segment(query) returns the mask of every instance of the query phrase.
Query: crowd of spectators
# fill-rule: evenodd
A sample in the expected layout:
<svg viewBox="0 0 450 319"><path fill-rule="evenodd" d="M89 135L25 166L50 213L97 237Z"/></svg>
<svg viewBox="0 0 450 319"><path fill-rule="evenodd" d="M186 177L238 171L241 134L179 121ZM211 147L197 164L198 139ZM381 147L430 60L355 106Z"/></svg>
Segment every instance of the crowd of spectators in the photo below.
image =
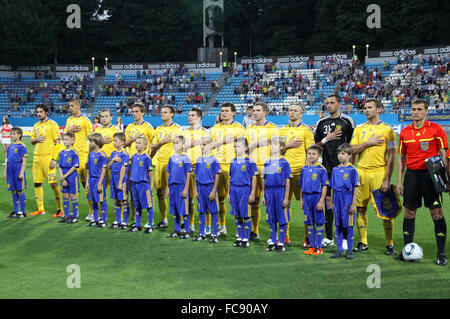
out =
<svg viewBox="0 0 450 319"><path fill-rule="evenodd" d="M22 82L20 71L14 75L21 84L17 84L16 88L11 90L6 83L0 83L0 92L6 94L8 101L8 106L7 113L15 112L25 116L29 111L33 116L34 108L26 107L27 103L43 103L49 106L50 112L54 114L62 113L66 113L66 103L73 98L79 98L82 102L82 107L87 108L89 103L95 96L95 90L91 89L94 78L93 74L80 73L72 75L65 75L60 77L58 81L46 81L54 78L51 73L45 72L35 72L35 81L31 82Z"/></svg>
<svg viewBox="0 0 450 319"><path fill-rule="evenodd" d="M438 55L425 57L421 55L418 59L413 61L413 56L400 55L396 64L391 64L385 60L381 66L371 67L360 64L358 59L345 60L338 58L330 58L321 62L319 68L313 69L311 78L302 75L298 70L311 68L313 61L302 63L298 69L290 66L276 77L266 76L281 69L278 63L265 63L263 70L258 70L257 65L243 64L241 71L234 70L232 77L244 76L239 84L234 86L234 94L243 96L243 103L267 102L276 100L286 96L297 97L303 101L307 108L325 99L323 88L333 88L334 92L343 95L343 112L363 111L365 98L375 98L392 102L392 109L394 113L399 113L408 106L414 98L422 98L430 102L430 108L439 111L448 108L448 82L450 66L448 57ZM274 114L282 114L288 110L282 106L273 106L270 112Z"/></svg>
<svg viewBox="0 0 450 319"><path fill-rule="evenodd" d="M199 107L203 104L207 103L210 97L209 88L209 84L206 84L206 76L205 72L199 72L189 71L184 68L168 68L161 74L153 74L152 70L137 70L136 77L129 80L119 72L114 73L114 80L98 86L99 92L104 96L108 96L123 97L127 102L116 103L118 114L127 114L131 106L134 102L139 101L147 107L150 113L158 113L161 106L167 104L174 104L177 102L182 102ZM184 101L179 100L174 93L183 92L187 94ZM216 89L211 86L211 90Z"/></svg>

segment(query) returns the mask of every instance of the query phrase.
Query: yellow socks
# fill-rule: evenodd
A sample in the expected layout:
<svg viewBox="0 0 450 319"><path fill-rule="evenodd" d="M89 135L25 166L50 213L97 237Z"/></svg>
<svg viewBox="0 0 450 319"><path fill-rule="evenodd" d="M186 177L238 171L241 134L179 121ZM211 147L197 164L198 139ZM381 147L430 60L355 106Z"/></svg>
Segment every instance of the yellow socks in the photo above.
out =
<svg viewBox="0 0 450 319"><path fill-rule="evenodd" d="M360 239L362 243L367 245L368 244L367 235L367 229L368 221L367 214L365 214L357 213L356 223L358 228L359 236L360 234Z"/></svg>
<svg viewBox="0 0 450 319"><path fill-rule="evenodd" d="M161 216L162 221L163 219L167 220L167 214L168 206L166 198L165 197L162 199L158 199L159 207L161 215Z"/></svg>
<svg viewBox="0 0 450 319"><path fill-rule="evenodd" d="M54 192L56 205L57 209L61 210L62 211L63 209L62 194L59 186L54 187L56 188L52 188Z"/></svg>
<svg viewBox="0 0 450 319"><path fill-rule="evenodd" d="M219 202L219 211L218 215L219 219L219 226L225 226L226 217L226 213L225 202L226 201L222 200L220 201Z"/></svg>
<svg viewBox="0 0 450 319"><path fill-rule="evenodd" d="M44 209L43 196L43 190L42 186L39 186L34 188L35 192L35 198L38 210L46 210Z"/></svg>
<svg viewBox="0 0 450 319"><path fill-rule="evenodd" d="M383 224L386 240L386 245L394 246L393 245L393 237L394 223L394 219L388 220L383 219Z"/></svg>
<svg viewBox="0 0 450 319"><path fill-rule="evenodd" d="M260 214L260 210L259 206L252 206L251 210L252 220L252 232L256 234L259 234L259 228Z"/></svg>

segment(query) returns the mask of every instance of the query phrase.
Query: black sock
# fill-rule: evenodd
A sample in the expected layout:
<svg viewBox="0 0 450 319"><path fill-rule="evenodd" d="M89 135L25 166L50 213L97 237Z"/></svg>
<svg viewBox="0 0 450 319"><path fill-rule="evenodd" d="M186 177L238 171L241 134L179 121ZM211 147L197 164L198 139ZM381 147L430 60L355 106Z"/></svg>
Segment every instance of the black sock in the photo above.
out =
<svg viewBox="0 0 450 319"><path fill-rule="evenodd" d="M325 228L326 238L330 239L328 240L333 240L333 224L334 216L333 211L331 208L327 208L325 212Z"/></svg>
<svg viewBox="0 0 450 319"><path fill-rule="evenodd" d="M403 231L404 243L405 245L409 243L413 242L415 229L415 219L406 219L406 217L403 221Z"/></svg>
<svg viewBox="0 0 450 319"><path fill-rule="evenodd" d="M445 219L443 216L442 218L438 220L434 220L435 228L435 232L437 247L439 256L444 254L446 239L446 237L447 229Z"/></svg>

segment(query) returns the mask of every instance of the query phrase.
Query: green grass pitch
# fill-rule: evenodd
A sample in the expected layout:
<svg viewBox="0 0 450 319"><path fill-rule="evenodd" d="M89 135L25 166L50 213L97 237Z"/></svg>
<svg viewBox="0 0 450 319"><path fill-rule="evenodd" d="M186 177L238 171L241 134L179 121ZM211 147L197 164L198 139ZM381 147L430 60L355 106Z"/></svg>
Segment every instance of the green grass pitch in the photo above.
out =
<svg viewBox="0 0 450 319"><path fill-rule="evenodd" d="M376 217L373 209L369 205L369 250L356 255L354 260L339 259L333 260L329 258L334 248L326 248L323 256L305 256L301 247L304 232L302 212L297 201L293 201L291 228L292 245L282 254L264 251L270 230L264 220L264 207L261 214L260 231L261 241L254 243L247 249L233 247L235 230L234 219L227 214L227 225L228 235L216 244L165 238L169 230L148 234L86 227L84 219L87 214L87 204L83 191L79 201L80 222L74 225L60 224L51 216L55 210L53 194L48 184L44 183L46 215L32 216L19 220L6 218L12 210L12 194L6 191L6 183L3 179L0 203L0 298L229 298L450 298L450 266L442 267L436 265L436 246L434 234L434 225L428 211L423 208L418 210L415 240L424 248L424 257L419 263L400 263L385 254L385 240L381 220ZM35 207L31 168L33 148L28 139L24 139L30 153L26 171L28 184L26 192L28 215ZM67 271L67 267L73 264L79 265L81 288L68 288L67 281L72 273ZM395 221L394 241L398 253L403 246L402 227L403 213ZM373 272L369 270L373 264L379 266L380 288L369 288L367 282L372 282ZM449 194L444 194L444 212L450 205ZM109 200L109 221L114 219L111 200ZM155 201L155 223L160 222L159 212ZM355 226L355 244L359 237ZM450 257L448 245L445 254ZM148 218L144 214L143 224ZM168 220L172 229L174 223ZM198 229L198 217L195 224ZM392 181L396 181L395 173Z"/></svg>

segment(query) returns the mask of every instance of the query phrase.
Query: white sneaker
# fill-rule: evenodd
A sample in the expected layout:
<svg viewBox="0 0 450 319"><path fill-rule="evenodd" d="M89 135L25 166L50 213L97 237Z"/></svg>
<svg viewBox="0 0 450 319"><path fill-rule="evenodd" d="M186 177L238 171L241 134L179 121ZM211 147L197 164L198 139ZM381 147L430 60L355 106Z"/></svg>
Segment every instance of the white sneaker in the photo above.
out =
<svg viewBox="0 0 450 319"><path fill-rule="evenodd" d="M343 250L346 251L348 248L347 240L344 239L342 245Z"/></svg>
<svg viewBox="0 0 450 319"><path fill-rule="evenodd" d="M205 229L205 233L206 235L210 235L211 233L211 226L206 226Z"/></svg>
<svg viewBox="0 0 450 319"><path fill-rule="evenodd" d="M226 228L226 226L219 226L217 234L217 236L224 235L228 234L227 233Z"/></svg>
<svg viewBox="0 0 450 319"><path fill-rule="evenodd" d="M195 226L196 225L192 224L190 226L190 232L193 233L195 232Z"/></svg>
<svg viewBox="0 0 450 319"><path fill-rule="evenodd" d="M89 213L91 214L87 214L89 215L84 219L87 221L93 221L93 214Z"/></svg>
<svg viewBox="0 0 450 319"><path fill-rule="evenodd" d="M322 247L324 247L333 246L334 244L334 240L329 240L329 239L325 237L324 239L323 237L322 243Z"/></svg>

